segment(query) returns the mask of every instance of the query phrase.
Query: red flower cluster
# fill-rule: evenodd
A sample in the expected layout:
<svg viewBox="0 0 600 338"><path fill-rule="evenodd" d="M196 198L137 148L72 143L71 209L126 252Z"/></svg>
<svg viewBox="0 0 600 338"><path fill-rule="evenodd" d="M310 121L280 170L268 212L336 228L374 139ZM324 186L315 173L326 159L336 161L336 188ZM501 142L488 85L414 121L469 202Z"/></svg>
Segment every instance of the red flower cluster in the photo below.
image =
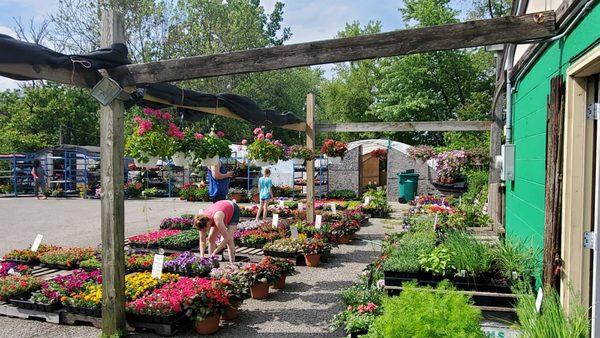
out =
<svg viewBox="0 0 600 338"><path fill-rule="evenodd" d="M159 239L175 235L181 232L181 230L175 229L176 230L166 229L165 230L161 230L144 234L136 235L128 238L131 243L147 245L150 244L157 244Z"/></svg>
<svg viewBox="0 0 600 338"><path fill-rule="evenodd" d="M335 141L331 139L326 139L328 140L325 140L321 149L321 153L330 157L343 157L347 151L347 143L340 141Z"/></svg>

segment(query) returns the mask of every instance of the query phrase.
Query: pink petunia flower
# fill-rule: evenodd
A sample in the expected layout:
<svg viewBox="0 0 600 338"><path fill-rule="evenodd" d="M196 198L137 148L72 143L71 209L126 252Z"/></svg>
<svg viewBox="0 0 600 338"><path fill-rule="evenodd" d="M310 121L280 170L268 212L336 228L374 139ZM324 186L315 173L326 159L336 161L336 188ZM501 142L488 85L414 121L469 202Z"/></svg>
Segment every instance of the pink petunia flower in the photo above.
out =
<svg viewBox="0 0 600 338"><path fill-rule="evenodd" d="M260 128L255 128L253 132L255 136L256 135L260 134L262 133L262 129Z"/></svg>
<svg viewBox="0 0 600 338"><path fill-rule="evenodd" d="M215 134L219 137L224 137L225 135L226 134L222 131L219 131Z"/></svg>
<svg viewBox="0 0 600 338"><path fill-rule="evenodd" d="M194 133L194 137L197 139L203 139L204 137L204 135L200 133L196 133L195 135Z"/></svg>
<svg viewBox="0 0 600 338"><path fill-rule="evenodd" d="M257 135L257 137L259 140L263 140L265 137L263 136L265 135L261 133Z"/></svg>
<svg viewBox="0 0 600 338"><path fill-rule="evenodd" d="M268 139L271 139L272 137L272 133L266 133L265 137Z"/></svg>
<svg viewBox="0 0 600 338"><path fill-rule="evenodd" d="M168 120L172 119L172 115L168 113L164 113L162 116L162 118Z"/></svg>

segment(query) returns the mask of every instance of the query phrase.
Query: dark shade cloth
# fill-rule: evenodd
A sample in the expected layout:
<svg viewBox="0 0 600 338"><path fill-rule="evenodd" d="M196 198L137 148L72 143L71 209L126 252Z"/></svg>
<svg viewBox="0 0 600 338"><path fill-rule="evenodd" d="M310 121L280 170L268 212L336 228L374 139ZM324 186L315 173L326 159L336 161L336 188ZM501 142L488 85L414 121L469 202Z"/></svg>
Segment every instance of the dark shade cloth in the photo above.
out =
<svg viewBox="0 0 600 338"><path fill-rule="evenodd" d="M255 125L278 126L303 122L300 118L290 112L279 112L272 110L263 110L250 98L229 93L211 94L182 89L178 86L166 83L142 85L138 86L138 90L131 95L125 107L130 107L136 104L143 107L149 107L159 109L174 105L202 108L211 108L226 107L233 113L243 119ZM66 55L37 44L17 40L7 35L0 34L0 64L12 64L45 65L58 69L77 70L90 69L94 70L109 69L124 65L130 64L127 47L123 44L114 44L109 48L102 48L87 54ZM205 119L205 113L191 109L179 108L184 120L193 121L199 121ZM21 76L0 71L0 75L17 80L37 80L34 78ZM168 102L168 104L154 102L144 99L144 93Z"/></svg>

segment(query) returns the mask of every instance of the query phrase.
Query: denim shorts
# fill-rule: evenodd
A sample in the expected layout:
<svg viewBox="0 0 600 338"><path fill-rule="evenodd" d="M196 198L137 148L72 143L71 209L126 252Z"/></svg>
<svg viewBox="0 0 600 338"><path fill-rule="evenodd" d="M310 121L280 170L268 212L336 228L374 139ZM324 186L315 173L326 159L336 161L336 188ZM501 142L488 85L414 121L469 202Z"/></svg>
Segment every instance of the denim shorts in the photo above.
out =
<svg viewBox="0 0 600 338"><path fill-rule="evenodd" d="M240 219L240 209L237 203L233 203L234 211L232 218L229 223L228 226L233 226L238 224Z"/></svg>

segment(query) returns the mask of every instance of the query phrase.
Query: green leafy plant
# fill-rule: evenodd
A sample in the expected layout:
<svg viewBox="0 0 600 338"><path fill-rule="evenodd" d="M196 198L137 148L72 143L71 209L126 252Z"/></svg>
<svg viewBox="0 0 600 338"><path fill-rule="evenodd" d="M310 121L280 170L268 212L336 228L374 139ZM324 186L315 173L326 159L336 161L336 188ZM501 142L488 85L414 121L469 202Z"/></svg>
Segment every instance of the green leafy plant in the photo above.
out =
<svg viewBox="0 0 600 338"><path fill-rule="evenodd" d="M184 134L174 122L174 118L170 113L155 109L145 108L142 114L138 114L134 116L135 125L132 134L128 136L125 145L126 154L143 162L147 162L150 157L157 157L164 159L171 157L177 151L179 144L184 138Z"/></svg>
<svg viewBox="0 0 600 338"><path fill-rule="evenodd" d="M188 250L194 247L197 247L199 242L199 232L195 229L190 230L186 230L174 235L158 239L158 245L164 249L177 250L181 251Z"/></svg>
<svg viewBox="0 0 600 338"><path fill-rule="evenodd" d="M212 158L216 156L221 157L231 157L231 150L228 146L232 143L226 139L223 132L211 130L209 134L194 133L188 141L191 145L190 148L194 158L198 160Z"/></svg>
<svg viewBox="0 0 600 338"><path fill-rule="evenodd" d="M356 194L353 190L347 189L341 189L339 190L334 190L330 191L327 195L328 198L333 199L338 199L349 200L354 199L358 196Z"/></svg>
<svg viewBox="0 0 600 338"><path fill-rule="evenodd" d="M402 292L398 297L384 297L383 302L383 314L373 322L366 337L376 338L393 337L411 337L424 338L428 337L485 338L484 334L480 328L481 314L480 310L472 306L472 302L468 296L454 292L447 282L443 282L438 285L437 292L432 292L430 288L417 288L413 283L406 283Z"/></svg>
<svg viewBox="0 0 600 338"><path fill-rule="evenodd" d="M147 198L156 197L158 194L158 189L153 187L154 188L147 188L143 190L141 194L143 196Z"/></svg>
<svg viewBox="0 0 600 338"><path fill-rule="evenodd" d="M365 284L358 284L358 283L346 288L341 290L341 296L344 306L357 306L360 304L366 304L370 302L379 305L381 304L381 300L384 294L383 289L374 287L369 287Z"/></svg>
<svg viewBox="0 0 600 338"><path fill-rule="evenodd" d="M557 337L582 338L590 336L590 323L588 317L588 309L580 305L579 297L575 297L570 305L570 314L565 314L560 302L560 295L553 289L546 289L544 293L544 297L542 301L541 312L538 313L535 306L536 298L535 294L529 293L523 294L519 299L516 309L519 320L517 327L521 332L521 336L525 338L553 338Z"/></svg>
<svg viewBox="0 0 600 338"><path fill-rule="evenodd" d="M470 275L478 275L492 270L492 262L493 252L490 246L478 240L473 236L463 231L450 231L446 237L443 246L453 254L449 263L458 271L464 270Z"/></svg>
<svg viewBox="0 0 600 338"><path fill-rule="evenodd" d="M537 275L541 269L539 258L541 253L541 249L535 249L525 243L524 241L505 239L495 249L495 263L502 276L510 280L526 278L528 277Z"/></svg>
<svg viewBox="0 0 600 338"><path fill-rule="evenodd" d="M382 265L383 271L410 272L418 272L421 268L421 264L419 258L420 254L432 251L435 247L437 240L437 235L434 231L407 233L400 238L397 242L391 245L388 249L387 257Z"/></svg>
<svg viewBox="0 0 600 338"><path fill-rule="evenodd" d="M428 253L423 251L419 256L419 262L424 270L432 273L438 275L446 275L447 271L454 268L450 263L452 259L452 255L449 250L442 246L438 246Z"/></svg>
<svg viewBox="0 0 600 338"><path fill-rule="evenodd" d="M264 133L262 128L256 128L254 131L255 137L254 142L247 147L248 159L270 163L275 163L280 160L285 160L285 154L282 141L272 139L272 133Z"/></svg>

